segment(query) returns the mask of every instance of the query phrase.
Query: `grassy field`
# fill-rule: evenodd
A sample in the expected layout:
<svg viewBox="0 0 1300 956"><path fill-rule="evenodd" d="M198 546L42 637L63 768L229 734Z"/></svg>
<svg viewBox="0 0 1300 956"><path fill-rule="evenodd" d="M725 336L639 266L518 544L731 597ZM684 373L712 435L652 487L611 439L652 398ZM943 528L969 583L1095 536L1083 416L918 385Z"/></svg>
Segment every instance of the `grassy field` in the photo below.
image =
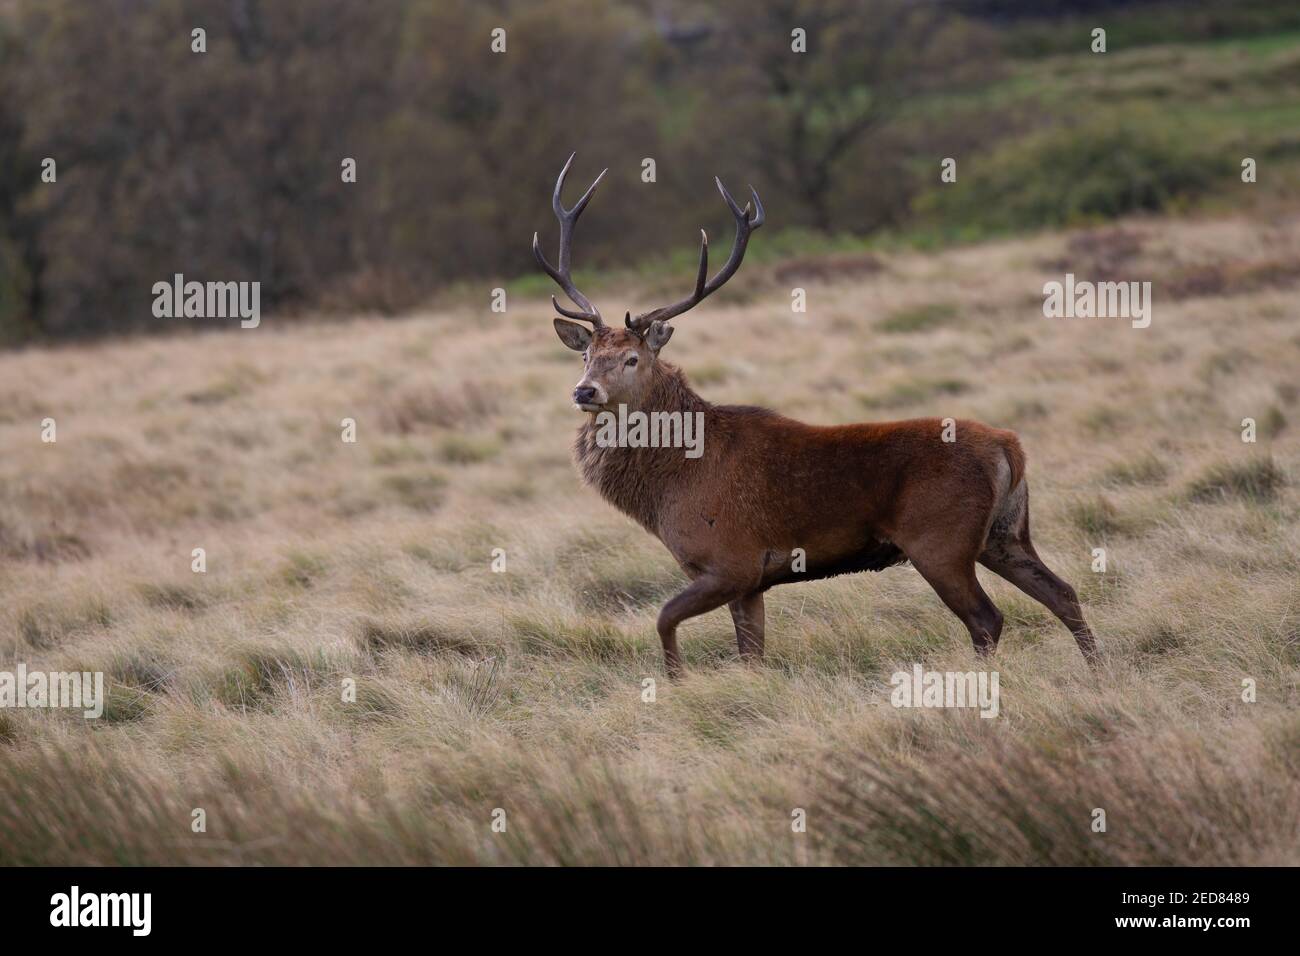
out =
<svg viewBox="0 0 1300 956"><path fill-rule="evenodd" d="M1300 465L1300 219L1279 213L1254 219L1150 220L934 252L842 253L755 263L741 283L682 320L666 353L712 401L761 403L816 423L952 414L1017 429L1028 452L1035 540L1046 561L1076 586L1109 658L1091 674L1067 632L1039 606L981 569L981 579L1008 619L998 655L1002 714L894 709L887 682L894 670L978 668L965 631L910 567L778 589L768 595L768 660L759 668L739 665L726 611L690 621L681 632L690 675L678 685L664 680L653 618L684 580L660 545L578 483L568 448L580 416L567 401L581 362L557 342L542 298L513 299L505 316L469 304L400 320L302 324L0 354L0 667L104 671L111 695L99 722L65 711L0 710L0 863L985 863L1300 864L1300 536L1295 476ZM1041 285L1069 270L1080 277L1152 280L1155 321L1143 331L1117 319L1045 320ZM648 287L603 296L605 314L649 304ZM790 313L791 287L808 289L808 315ZM1258 421L1258 442L1240 440L1244 417ZM45 417L57 420L57 443L40 442ZM205 548L207 573L191 572L192 549ZM342 419L356 419L357 442L341 441ZM1107 549L1106 573L1090 570L1096 547ZM794 809L806 810L807 832L792 832ZM1106 810L1107 832L1093 832L1093 809ZM356 703L341 699L344 680L356 680ZM192 832L193 810L206 812L206 832Z"/></svg>

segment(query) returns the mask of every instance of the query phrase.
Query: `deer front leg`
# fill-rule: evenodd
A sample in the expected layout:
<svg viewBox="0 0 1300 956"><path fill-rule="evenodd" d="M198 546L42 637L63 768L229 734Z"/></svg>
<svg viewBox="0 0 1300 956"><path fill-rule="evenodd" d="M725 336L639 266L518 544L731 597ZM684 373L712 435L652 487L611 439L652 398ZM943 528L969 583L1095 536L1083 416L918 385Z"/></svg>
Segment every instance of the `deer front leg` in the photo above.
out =
<svg viewBox="0 0 1300 956"><path fill-rule="evenodd" d="M759 591L751 593L728 604L735 628L739 653L742 659L748 662L756 662L762 659L764 650L765 617L763 592Z"/></svg>
<svg viewBox="0 0 1300 956"><path fill-rule="evenodd" d="M705 574L697 578L683 591L668 601L659 614L657 628L663 647L665 664L669 677L675 679L684 675L684 668L677 641L676 630L682 621L715 609L737 598L740 588L733 583L712 575Z"/></svg>

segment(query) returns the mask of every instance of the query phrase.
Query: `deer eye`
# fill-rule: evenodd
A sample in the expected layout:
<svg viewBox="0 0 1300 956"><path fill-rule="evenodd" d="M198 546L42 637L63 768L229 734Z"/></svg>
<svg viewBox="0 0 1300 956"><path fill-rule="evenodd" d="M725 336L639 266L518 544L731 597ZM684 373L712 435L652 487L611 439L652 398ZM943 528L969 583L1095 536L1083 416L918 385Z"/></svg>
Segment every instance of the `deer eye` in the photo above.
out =
<svg viewBox="0 0 1300 956"><path fill-rule="evenodd" d="M635 355L627 359L625 363L625 367L634 367L637 365L638 359Z"/></svg>

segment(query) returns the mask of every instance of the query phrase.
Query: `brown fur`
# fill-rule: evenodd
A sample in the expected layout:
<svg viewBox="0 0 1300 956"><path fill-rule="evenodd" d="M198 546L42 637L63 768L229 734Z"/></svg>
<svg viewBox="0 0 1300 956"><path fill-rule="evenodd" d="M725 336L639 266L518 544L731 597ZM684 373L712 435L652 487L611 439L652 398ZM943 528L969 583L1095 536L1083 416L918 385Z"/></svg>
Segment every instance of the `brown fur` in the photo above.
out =
<svg viewBox="0 0 1300 956"><path fill-rule="evenodd" d="M1091 662L1096 648L1072 589L1041 564L1029 540L1024 454L1015 433L959 419L954 442L942 442L943 421L935 418L835 426L812 426L757 407L712 405L693 391L680 370L661 360L643 335L604 327L571 342L572 330L560 330L570 347L586 344L586 372L577 391L595 389L600 408L704 413L703 455L690 460L680 448L599 447L595 414L579 429L574 454L584 480L662 541L693 582L662 609L658 623L668 669L675 676L683 669L675 631L682 620L728 604L742 657L758 658L763 650L763 592L774 585L884 567L910 560L967 628L978 652L992 652L1000 636L1002 616L978 584L973 567L978 560L1046 605L1070 628ZM795 571L796 548L802 549L807 568Z"/></svg>

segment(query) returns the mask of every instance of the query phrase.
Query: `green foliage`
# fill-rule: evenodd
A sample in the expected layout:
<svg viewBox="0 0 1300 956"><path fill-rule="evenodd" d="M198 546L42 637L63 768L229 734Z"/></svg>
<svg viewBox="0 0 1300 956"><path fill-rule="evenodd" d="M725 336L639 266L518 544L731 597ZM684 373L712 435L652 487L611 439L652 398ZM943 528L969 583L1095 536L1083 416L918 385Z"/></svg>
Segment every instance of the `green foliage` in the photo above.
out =
<svg viewBox="0 0 1300 956"><path fill-rule="evenodd" d="M1219 40L1228 37L1268 34L1300 28L1300 7L1276 0L1234 0L1230 4L1211 0L1084 0L1037 0L1032 4L1010 4L994 0L961 0L957 7L968 14L993 13L1021 18L1007 27L1013 38L1007 44L1021 56L1045 56L1078 51L1081 37L1089 39L1091 30L1101 24L1107 29L1108 50L1120 50L1152 44Z"/></svg>
<svg viewBox="0 0 1300 956"><path fill-rule="evenodd" d="M547 202L552 179L567 153L578 149L569 196L607 165L611 173L581 231L576 262L585 289L615 266L654 283L693 269L697 229L725 237L731 222L708 180L718 173L740 197L751 181L762 193L771 223L751 252L754 262L862 248L863 238L924 248L1003 231L1096 221L1137 211L1175 209L1233 181L1230 158L1244 135L1280 184L1294 160L1296 66L1289 54L1300 18L1290 4L1258 0L1182 13L1175 4L1039 4L1030 12L980 0L949 4L814 0L798 5L809 53L792 52L787 0L736 0L655 10L635 0L475 0L267 3L209 24L207 53L191 52L189 30L211 17L204 1L12 0L0 7L0 344L222 321L154 318L151 289L177 272L198 281L259 281L266 315L310 311L399 313L452 286L481 301L483 282L506 283L512 296L550 293L527 251L531 231L551 249L557 232ZM1100 71L1079 16L1104 7L1113 58L1132 56L1136 45L1199 40L1168 58ZM935 156L961 157L959 183L937 185ZM507 53L493 53L486 38L507 23ZM42 158L58 158L58 183L40 181ZM357 182L341 180L343 158L357 160ZM658 164L654 184L639 179L646 156ZM1226 53L1214 43L1244 36ZM1158 114L1116 104L1158 105Z"/></svg>
<svg viewBox="0 0 1300 956"><path fill-rule="evenodd" d="M37 330L29 309L31 289L31 278L18 253L17 245L5 235L4 223L0 221L0 346L20 344L33 336Z"/></svg>
<svg viewBox="0 0 1300 956"><path fill-rule="evenodd" d="M818 56L794 56L784 3L744 3L676 14L670 26L699 25L700 44L678 42L640 3L581 0L356 4L347 0L260 4L255 15L212 19L203 0L168 0L142 8L131 0L14 0L0 7L0 301L0 343L214 322L153 316L153 285L178 273L197 281L258 281L265 314L314 309L400 313L450 282L533 273L527 242L535 229L549 249L557 231L546 202L552 180L569 151L580 151L568 192L573 195L605 165L612 173L581 234L580 269L671 257L703 225L716 237L730 221L709 180L719 173L740 197L752 180L784 225L863 232L905 211L913 180L889 190L861 190L861 170L898 162L899 149L867 149L906 102L939 78L982 71L990 58L987 43L971 56L976 30L941 10L908 12L902 0L874 4L868 15L848 0L815 0L804 18ZM59 158L59 182L41 183L38 164L46 155ZM207 51L193 53L188 39L195 23L208 23ZM645 156L659 164L653 187L639 181ZM507 52L493 52L488 38L507 24ZM341 178L343 159L356 160L356 183Z"/></svg>
<svg viewBox="0 0 1300 956"><path fill-rule="evenodd" d="M976 162L967 163L956 183L937 187L918 200L917 211L950 229L995 232L1095 223L1138 211L1159 212L1174 209L1233 174L1232 161L1201 146L1190 146L1187 136L1141 111L1105 115L1081 124L1056 127L1010 143Z"/></svg>

